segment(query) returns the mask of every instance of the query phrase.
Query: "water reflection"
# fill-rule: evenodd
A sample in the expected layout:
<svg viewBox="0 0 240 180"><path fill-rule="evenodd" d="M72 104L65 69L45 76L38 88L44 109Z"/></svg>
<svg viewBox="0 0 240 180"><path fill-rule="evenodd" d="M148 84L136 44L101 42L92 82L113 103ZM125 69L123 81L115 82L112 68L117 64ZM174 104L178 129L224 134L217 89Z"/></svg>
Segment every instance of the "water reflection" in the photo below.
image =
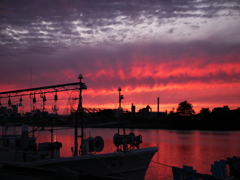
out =
<svg viewBox="0 0 240 180"><path fill-rule="evenodd" d="M226 132L222 133L218 132L192 131L188 132L176 131L166 131L158 130L161 131L156 134L162 138L154 138L157 146L159 147L159 151L157 155L152 160L168 165L182 167L182 165L187 165L192 166L200 173L205 173L210 174L210 165L215 161L222 159L226 159L226 157L239 156L239 150L240 145L238 141L240 137L240 132ZM171 172L171 168L164 167L160 167L157 165L151 164L151 168L147 175L146 179L152 179L156 178L161 179L172 179ZM158 172L158 174L151 172Z"/></svg>
<svg viewBox="0 0 240 180"><path fill-rule="evenodd" d="M239 145L240 132L222 132L200 131L178 131L156 130L144 130L140 132L144 138L144 146L158 146L159 152L153 157L153 161L163 164L171 166L175 166L182 167L182 165L186 165L193 166L199 173L203 173L210 174L210 165L214 162L222 159L226 159L226 157L239 156L239 152L240 144ZM168 166L158 165L151 162L149 170L147 174L146 179L172 179L172 174L171 170Z"/></svg>
<svg viewBox="0 0 240 180"><path fill-rule="evenodd" d="M152 160L162 165L160 165L152 162L149 167L146 177L147 180L158 179L172 179L172 172L170 166L182 167L182 165L187 165L192 166L200 173L210 174L210 165L219 160L234 156L240 156L239 152L240 146L239 140L240 138L240 132L223 132L201 131L190 131L156 130L128 130L125 132L129 133L132 131L137 135L141 134L143 137L143 142L140 147L158 146L159 150L155 155ZM92 129L90 128L85 130L85 135L94 137L100 135L104 139L105 147L102 153L115 152L116 148L113 143L113 135L118 131L115 129ZM54 131L54 139L63 143L61 154L62 157L72 156L71 148L74 144L73 139L74 133L73 129L65 129L67 130ZM50 141L50 132L41 132L40 134L36 133L37 141L42 142Z"/></svg>

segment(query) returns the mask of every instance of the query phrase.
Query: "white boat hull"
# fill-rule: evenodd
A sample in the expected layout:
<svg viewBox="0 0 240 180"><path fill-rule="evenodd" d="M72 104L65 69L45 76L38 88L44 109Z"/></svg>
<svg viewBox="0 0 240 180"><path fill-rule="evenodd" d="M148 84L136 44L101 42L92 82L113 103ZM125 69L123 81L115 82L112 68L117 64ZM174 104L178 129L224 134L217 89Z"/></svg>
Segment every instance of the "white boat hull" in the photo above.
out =
<svg viewBox="0 0 240 180"><path fill-rule="evenodd" d="M158 147L152 147L148 148L136 149L126 152L118 152L103 154L93 154L78 156L63 158L59 158L51 159L35 162L24 164L28 166L57 170L62 167L82 173L92 175L99 175L119 177L129 179L134 179L139 180L144 179L147 170L153 156L158 151Z"/></svg>

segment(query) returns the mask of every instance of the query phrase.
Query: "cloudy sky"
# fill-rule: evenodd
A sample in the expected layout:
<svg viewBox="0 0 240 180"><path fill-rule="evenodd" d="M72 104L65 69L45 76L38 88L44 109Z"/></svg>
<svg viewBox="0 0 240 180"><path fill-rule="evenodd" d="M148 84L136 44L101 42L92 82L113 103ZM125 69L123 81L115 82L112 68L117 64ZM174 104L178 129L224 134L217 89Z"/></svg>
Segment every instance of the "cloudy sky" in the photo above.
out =
<svg viewBox="0 0 240 180"><path fill-rule="evenodd" d="M160 111L176 109L179 103L186 100L191 103L197 114L202 107L212 108L227 105L232 109L240 107L240 0L120 0L4 0L0 0L0 92L3 91L76 82L79 73L83 73L84 81L89 88L84 93L83 102L85 107L116 108L118 100L118 87L122 87L122 92L124 96L123 107L129 110L133 102L138 110L149 104L155 112L156 110L157 97L160 97ZM62 107L66 107L67 101L59 101ZM63 94L63 98L68 99L68 94ZM30 98L22 98L27 102ZM5 100L1 99L3 105Z"/></svg>

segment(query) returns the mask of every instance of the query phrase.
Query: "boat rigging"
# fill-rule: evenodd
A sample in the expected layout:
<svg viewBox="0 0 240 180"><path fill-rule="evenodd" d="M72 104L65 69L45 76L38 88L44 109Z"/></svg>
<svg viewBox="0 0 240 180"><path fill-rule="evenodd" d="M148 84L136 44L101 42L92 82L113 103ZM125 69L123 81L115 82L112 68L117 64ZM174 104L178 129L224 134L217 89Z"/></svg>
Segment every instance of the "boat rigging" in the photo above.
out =
<svg viewBox="0 0 240 180"><path fill-rule="evenodd" d="M99 154L95 152L101 152L104 147L103 139L99 136L86 138L84 134L84 124L83 115L85 110L82 104L82 96L83 90L88 88L83 81L82 83L83 77L81 73L78 78L79 82L34 88L11 91L0 92L0 98L8 98L8 105L11 106L11 97L20 97L20 104L22 101L22 97L28 95L33 96L33 101L36 102L35 94L40 94L44 105L46 98L45 94L50 93L54 93L54 101L58 101L57 93L63 91L74 90L78 90L79 95L77 108L74 113L76 116L74 123L74 146L72 149L73 157L60 157L60 149L63 145L59 142L52 142L37 143L33 132L42 130L46 131L43 126L40 130L37 128L32 130L33 136L29 137L28 125L22 125L22 135L10 135L4 134L0 139L0 164L4 166L6 165L5 161L9 161L7 164L11 163L20 167L30 167L37 171L41 168L45 169L47 171L52 170L56 170L62 167L75 172L79 176L79 172L83 172L84 174L132 179L143 179L153 156L158 151L157 147L140 148L140 143L142 143L142 135L136 136L131 131L128 135L123 127L123 134L120 134L120 123L122 110L121 105L121 100L123 99L123 95L121 95L121 88L118 89L119 93L119 107L116 113L119 123L118 132L113 137L113 143L117 148L116 152ZM80 124L81 134L78 136L78 128ZM81 138L81 146L78 145L78 138ZM50 129L51 134L54 129Z"/></svg>
<svg viewBox="0 0 240 180"><path fill-rule="evenodd" d="M0 92L0 99L3 98L8 98L8 106L10 107L12 103L11 102L11 97L20 97L20 105L22 102L22 97L25 96L29 96L27 95L33 96L33 103L36 103L36 94L40 94L42 98L43 104L43 113L44 111L44 104L46 100L46 98L45 94L48 93L55 93L54 96L55 103L58 99L57 92L67 91L72 90L79 90L79 101L77 109L76 108L75 113L77 116L75 119L75 133L74 138L75 136L74 145L74 155L77 156L78 154L78 138L81 137L81 145L83 142L84 137L83 126L84 126L82 116L83 116L83 112L84 110L82 104L82 91L83 89L87 89L87 86L82 81L83 77L82 74L79 74L79 82L70 83L66 84L62 84L49 86L40 87L25 89L16 90L10 91ZM78 122L79 118L81 122L81 135L78 135ZM58 108L56 106L52 108ZM53 130L54 129L49 130L52 132Z"/></svg>

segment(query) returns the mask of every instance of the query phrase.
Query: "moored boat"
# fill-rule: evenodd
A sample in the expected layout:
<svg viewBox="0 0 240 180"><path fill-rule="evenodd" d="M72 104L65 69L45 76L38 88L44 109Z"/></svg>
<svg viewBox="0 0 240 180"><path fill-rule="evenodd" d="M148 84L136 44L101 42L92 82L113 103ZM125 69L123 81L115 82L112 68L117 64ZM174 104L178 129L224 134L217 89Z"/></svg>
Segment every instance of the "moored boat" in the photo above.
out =
<svg viewBox="0 0 240 180"><path fill-rule="evenodd" d="M142 143L142 135L135 136L135 134L131 132L127 134L124 128L121 135L119 127L117 133L113 135L113 142L116 147L116 152L100 154L104 147L104 141L100 136L94 137L85 137L84 128L84 122L81 118L84 112L84 108L82 106L82 90L87 88L86 87L85 83L82 83L82 76L79 76L80 83L63 84L65 86L74 85L79 91L79 102L76 111L75 129L73 155L72 157L60 157L60 151L63 143L50 141L52 142L37 143L35 136L29 136L29 127L23 124L21 127L21 134L7 134L7 123L3 134L0 138L0 163L3 166L8 164L32 168L57 171L62 168L81 174L93 175L97 176L116 177L127 179L144 179L147 170L153 156L158 151L157 147L140 148L140 144ZM18 95L22 96L21 92L33 91L39 89L56 88L61 85L51 86L45 87L21 90L17 90ZM119 106L118 111L121 112L121 101L124 97L119 94ZM0 92L0 96L6 93L10 98L10 94L15 93L13 90L8 92ZM81 135L78 135L78 130L79 126L77 117L79 118L81 123L80 127L81 129ZM78 151L78 138L81 138L80 148ZM37 129L33 129L32 132L37 131ZM52 127L49 131L53 131Z"/></svg>

